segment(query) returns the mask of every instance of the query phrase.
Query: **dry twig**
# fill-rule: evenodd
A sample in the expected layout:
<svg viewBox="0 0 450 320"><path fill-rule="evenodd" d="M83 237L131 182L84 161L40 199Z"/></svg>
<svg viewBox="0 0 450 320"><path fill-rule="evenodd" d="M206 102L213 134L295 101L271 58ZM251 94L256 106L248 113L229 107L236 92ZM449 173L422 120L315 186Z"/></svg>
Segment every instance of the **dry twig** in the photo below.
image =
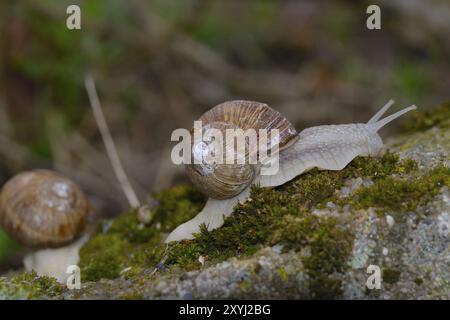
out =
<svg viewBox="0 0 450 320"><path fill-rule="evenodd" d="M89 74L85 78L85 85L93 112L103 140L109 158L117 178L128 201L131 207L137 208L140 207L140 202L124 170L115 145L105 119L97 93L94 80Z"/></svg>

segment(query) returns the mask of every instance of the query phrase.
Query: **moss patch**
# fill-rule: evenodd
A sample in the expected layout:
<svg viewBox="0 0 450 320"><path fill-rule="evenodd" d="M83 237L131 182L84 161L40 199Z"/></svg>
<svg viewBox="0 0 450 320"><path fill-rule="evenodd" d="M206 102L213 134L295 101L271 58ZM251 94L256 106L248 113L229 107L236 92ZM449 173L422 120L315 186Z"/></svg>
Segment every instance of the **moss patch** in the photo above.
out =
<svg viewBox="0 0 450 320"><path fill-rule="evenodd" d="M443 166L438 166L433 169L425 173L411 177L397 177L387 176L377 181L371 186L362 188L358 190L350 201L346 200L347 203L351 203L355 208L364 208L373 207L380 208L394 212L399 219L403 212L414 210L420 205L424 205L437 195L440 189L444 186L450 186L450 168Z"/></svg>
<svg viewBox="0 0 450 320"><path fill-rule="evenodd" d="M141 267L154 267L161 259L165 250L162 233L170 231L183 222L192 218L202 207L204 200L203 196L188 186L179 186L169 190L165 190L155 196L156 205L153 223L149 226L142 225L138 220L136 211L126 213L111 221L105 222L98 232L80 251L80 265L83 281L97 281L102 278L114 279L121 275L121 271L132 266L131 270L124 275L131 278L140 274Z"/></svg>
<svg viewBox="0 0 450 320"><path fill-rule="evenodd" d="M0 299L34 299L55 298L60 297L65 290L63 286L54 279L49 277L38 277L35 272L28 273L24 272L9 279L4 278L0 278Z"/></svg>
<svg viewBox="0 0 450 320"><path fill-rule="evenodd" d="M329 299L338 297L342 294L341 281L333 277L333 273L343 273L347 268L346 261L351 251L353 236L349 231L337 225L337 221L333 218L324 225L320 226L315 234L311 242L311 255L307 257L303 260L307 273L311 279L310 289L312 298Z"/></svg>
<svg viewBox="0 0 450 320"><path fill-rule="evenodd" d="M401 275L401 271L396 269L386 268L385 270L384 268L382 275L384 283L385 282L389 284L393 284L399 281Z"/></svg>
<svg viewBox="0 0 450 320"><path fill-rule="evenodd" d="M84 281L96 281L102 278L114 279L120 275L120 271L125 268L126 263L130 246L128 245L127 241L116 234L99 234L90 241L81 249L80 253L81 259L80 264L82 279Z"/></svg>
<svg viewBox="0 0 450 320"><path fill-rule="evenodd" d="M416 285L421 286L423 283L423 279L419 278L415 278L414 281Z"/></svg>
<svg viewBox="0 0 450 320"><path fill-rule="evenodd" d="M141 295L143 294L135 293L131 293L120 296L121 301L122 300L142 300L145 298Z"/></svg>

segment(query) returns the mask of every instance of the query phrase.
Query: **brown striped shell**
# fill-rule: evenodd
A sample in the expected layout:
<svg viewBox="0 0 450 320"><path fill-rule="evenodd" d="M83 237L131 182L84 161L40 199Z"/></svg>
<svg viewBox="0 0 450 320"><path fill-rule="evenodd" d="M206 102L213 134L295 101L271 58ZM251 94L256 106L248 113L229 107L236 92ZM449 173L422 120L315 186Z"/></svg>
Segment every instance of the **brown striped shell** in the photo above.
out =
<svg viewBox="0 0 450 320"><path fill-rule="evenodd" d="M192 182L198 189L211 198L220 199L227 199L235 196L249 186L255 177L256 171L256 166L248 161L250 152L258 152L255 145L249 145L246 140L245 151L242 156L247 160L243 163L229 163L215 164L199 162L198 164L193 162L197 154L209 153L213 150L212 155L216 152L216 147L211 147L211 142L199 141L192 140L191 164L186 164L186 171ZM267 105L262 103L250 101L228 101L214 107L201 116L199 121L202 121L202 132L204 133L209 129L216 129L221 131L225 141L225 129L243 129L241 130L255 129L257 133L259 129L266 129L269 131L276 128L279 132L279 142L278 146L280 151L286 147L297 138L297 132L290 122L278 112L271 108ZM237 154L235 143L227 141L223 144L221 152L225 153L231 150ZM267 149L271 149L269 141Z"/></svg>
<svg viewBox="0 0 450 320"><path fill-rule="evenodd" d="M37 170L20 173L5 184L0 194L0 224L9 235L24 246L34 248L59 247L71 242L82 234L90 207L84 194L74 182L54 172L47 170Z"/></svg>

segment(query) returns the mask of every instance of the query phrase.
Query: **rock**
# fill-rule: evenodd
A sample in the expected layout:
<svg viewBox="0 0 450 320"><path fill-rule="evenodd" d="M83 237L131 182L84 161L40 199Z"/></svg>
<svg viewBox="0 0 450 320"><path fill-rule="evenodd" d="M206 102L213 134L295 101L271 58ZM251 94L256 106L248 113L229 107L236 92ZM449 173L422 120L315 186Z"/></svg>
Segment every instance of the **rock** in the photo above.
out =
<svg viewBox="0 0 450 320"><path fill-rule="evenodd" d="M314 171L280 188L271 190L257 189L252 191L252 201L239 206L221 229L200 234L196 240L177 244L166 251L162 241L167 232L196 213L203 204L203 199L190 191L177 187L165 192L156 209L153 224L140 228L136 214L116 219L86 245L81 252L82 290L70 290L60 287L49 279L38 278L34 275L22 274L0 278L0 298L103 299L223 299L234 298L277 299L281 298L296 299L324 298L347 299L450 299L450 199L449 182L450 120L388 140L387 147L401 159L391 154L385 155L381 160L369 159L356 160L341 173ZM372 272L368 273L368 266L379 268L381 275L381 289L369 289L366 284ZM166 217L176 220L169 223Z"/></svg>
<svg viewBox="0 0 450 320"><path fill-rule="evenodd" d="M393 227L395 223L395 222L394 218L390 215L387 215L386 217L386 221L389 227Z"/></svg>
<svg viewBox="0 0 450 320"><path fill-rule="evenodd" d="M362 186L369 186L373 184L373 181L370 179L364 179L360 177L356 178L350 179L345 182L345 186L340 190L340 193L341 197L345 197L344 198L349 196Z"/></svg>

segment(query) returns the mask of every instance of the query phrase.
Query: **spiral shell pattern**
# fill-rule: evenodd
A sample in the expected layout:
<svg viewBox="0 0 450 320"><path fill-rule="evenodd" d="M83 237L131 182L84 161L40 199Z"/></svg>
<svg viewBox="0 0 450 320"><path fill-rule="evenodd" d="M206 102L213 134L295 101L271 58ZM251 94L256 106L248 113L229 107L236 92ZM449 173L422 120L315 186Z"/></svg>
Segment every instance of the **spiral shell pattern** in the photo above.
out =
<svg viewBox="0 0 450 320"><path fill-rule="evenodd" d="M82 233L90 207L84 194L74 182L52 171L46 170L36 170L24 172L14 177L5 184L0 194L0 224L11 237L26 247L37 248L52 248L62 246L74 240Z"/></svg>
<svg viewBox="0 0 450 320"><path fill-rule="evenodd" d="M241 129L245 131L249 129L255 129L258 135L259 129L265 129L269 132L274 129L277 129L279 133L278 147L280 151L288 146L293 141L297 139L297 132L290 122L278 112L271 108L267 105L259 102L238 100L225 102L214 107L201 116L199 121L202 121L203 128L212 128L220 130L224 132L227 129ZM232 198L244 190L253 180L256 174L255 169L255 165L247 163L235 163L231 164L225 163L209 166L203 163L186 165L186 170L187 174L193 183L198 189L211 198L220 199ZM193 142L192 149L193 150L192 157L195 158L195 152L199 149L199 145ZM255 146L246 145L246 152L254 152ZM267 148L270 150L270 141ZM224 150L228 148L225 144ZM244 157L249 156L246 153Z"/></svg>

